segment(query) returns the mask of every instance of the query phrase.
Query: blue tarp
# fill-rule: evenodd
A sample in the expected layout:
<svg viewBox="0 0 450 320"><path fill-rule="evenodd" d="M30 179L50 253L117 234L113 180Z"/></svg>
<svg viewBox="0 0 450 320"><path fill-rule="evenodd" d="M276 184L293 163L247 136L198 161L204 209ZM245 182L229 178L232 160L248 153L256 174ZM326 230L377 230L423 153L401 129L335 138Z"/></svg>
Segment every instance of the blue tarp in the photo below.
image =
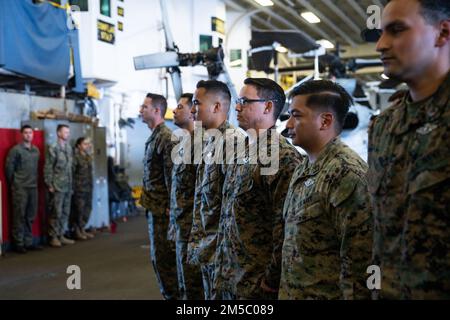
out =
<svg viewBox="0 0 450 320"><path fill-rule="evenodd" d="M70 62L70 49L71 43L74 50L75 66L76 71L80 71L77 76L77 88L82 89L81 69L79 59L78 30L69 30L67 23L67 14L65 10L46 3L34 4L32 0L0 0L0 66L5 69L59 85L66 85L68 81Z"/></svg>

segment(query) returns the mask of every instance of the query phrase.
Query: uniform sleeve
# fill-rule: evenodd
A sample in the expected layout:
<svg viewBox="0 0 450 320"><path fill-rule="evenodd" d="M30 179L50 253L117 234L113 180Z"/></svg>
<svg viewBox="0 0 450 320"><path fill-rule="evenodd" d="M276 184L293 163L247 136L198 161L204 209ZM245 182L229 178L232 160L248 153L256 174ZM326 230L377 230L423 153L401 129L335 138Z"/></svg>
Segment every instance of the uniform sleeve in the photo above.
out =
<svg viewBox="0 0 450 320"><path fill-rule="evenodd" d="M175 145L175 142L170 141L170 135L168 139L165 143L165 145L163 149L163 160L164 180L165 184L167 191L168 189L169 197L169 202L170 200L171 184L172 180L172 176L173 162L171 156L172 150Z"/></svg>
<svg viewBox="0 0 450 320"><path fill-rule="evenodd" d="M340 279L339 284L342 294L343 299L370 299L370 292L366 285L366 270L370 263L372 247L372 231L373 227L372 216L366 178L350 172L340 180L338 184L333 186L330 195L331 219L334 219L336 233L340 246Z"/></svg>
<svg viewBox="0 0 450 320"><path fill-rule="evenodd" d="M56 155L55 151L53 147L49 146L47 149L44 167L44 181L47 187L52 188L53 188L53 180L54 172L53 165L55 161L56 157Z"/></svg>
<svg viewBox="0 0 450 320"><path fill-rule="evenodd" d="M16 169L17 158L18 154L15 148L12 148L8 154L6 161L5 168L5 172L7 181L10 185L13 183L13 179L14 173Z"/></svg>
<svg viewBox="0 0 450 320"><path fill-rule="evenodd" d="M272 242L273 244L271 260L266 269L265 274L265 283L270 287L278 290L281 276L281 271L282 249L284 238L284 231L283 214L284 204L292 176L296 168L301 162L301 156L293 152L288 156L284 157L280 162L278 174L268 177L269 183L269 192L271 198L273 217Z"/></svg>
<svg viewBox="0 0 450 320"><path fill-rule="evenodd" d="M199 165L196 171L196 180L195 182L196 188L194 196L194 202L192 216L192 223L189 237L188 241L187 256L187 262L190 264L199 264L199 257L197 251L197 246L199 242L200 234L201 218L199 215L198 209L200 205L199 200L199 195L200 177L199 173L201 169Z"/></svg>

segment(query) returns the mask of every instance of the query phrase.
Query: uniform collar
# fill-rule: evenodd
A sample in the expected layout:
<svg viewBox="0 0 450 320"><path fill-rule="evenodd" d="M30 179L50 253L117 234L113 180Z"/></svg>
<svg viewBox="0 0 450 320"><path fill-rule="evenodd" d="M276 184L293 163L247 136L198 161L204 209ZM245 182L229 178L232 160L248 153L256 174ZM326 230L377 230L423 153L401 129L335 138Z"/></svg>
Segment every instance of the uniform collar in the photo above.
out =
<svg viewBox="0 0 450 320"><path fill-rule="evenodd" d="M29 150L32 150L33 149L33 145L31 144L29 149L23 141L21 144L20 144L22 148Z"/></svg>
<svg viewBox="0 0 450 320"><path fill-rule="evenodd" d="M223 133L224 132L231 127L230 126L230 125L228 121L226 120L216 129Z"/></svg>
<svg viewBox="0 0 450 320"><path fill-rule="evenodd" d="M449 104L450 94L450 71L446 78L435 93L431 96L421 101L416 102L412 102L411 97L409 92L398 102L399 106L393 113L391 122L392 126L390 131L397 135L403 134L410 130L411 127L419 127L427 123L433 122L441 116Z"/></svg>
<svg viewBox="0 0 450 320"><path fill-rule="evenodd" d="M164 129L166 126L164 122L163 122L157 126L153 129L151 134L148 139L147 138L146 145L147 145L158 135L160 131Z"/></svg>
<svg viewBox="0 0 450 320"><path fill-rule="evenodd" d="M310 163L309 159L307 158L306 166L302 176L312 176L317 174L324 166L327 163L332 159L336 157L336 156L340 151L344 145L341 141L339 137L336 137L330 141L324 148L320 153L318 157L314 163Z"/></svg>

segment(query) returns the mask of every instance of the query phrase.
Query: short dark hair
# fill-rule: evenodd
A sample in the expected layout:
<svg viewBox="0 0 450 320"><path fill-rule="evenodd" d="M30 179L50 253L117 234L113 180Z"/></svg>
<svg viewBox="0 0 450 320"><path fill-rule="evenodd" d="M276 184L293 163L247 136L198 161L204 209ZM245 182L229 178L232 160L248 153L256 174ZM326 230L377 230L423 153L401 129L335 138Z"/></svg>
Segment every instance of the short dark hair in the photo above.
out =
<svg viewBox="0 0 450 320"><path fill-rule="evenodd" d="M75 145L77 147L83 143L87 138L85 137L81 137L77 139Z"/></svg>
<svg viewBox="0 0 450 320"><path fill-rule="evenodd" d="M180 97L180 98L184 98L188 100L188 103L191 108L192 106L193 94L191 93L183 93Z"/></svg>
<svg viewBox="0 0 450 320"><path fill-rule="evenodd" d="M20 130L21 134L22 132L23 134L24 130L29 129L33 130L31 126L29 125L23 125Z"/></svg>
<svg viewBox="0 0 450 320"><path fill-rule="evenodd" d="M69 125L65 124L59 124L57 127L56 131L58 132L63 128L65 128L70 129Z"/></svg>
<svg viewBox="0 0 450 320"><path fill-rule="evenodd" d="M291 99L299 95L308 95L306 104L309 108L314 109L331 111L336 116L337 130L339 134L343 129L346 117L350 107L353 103L353 99L343 87L338 84L328 80L311 80L313 81L308 81L294 88L290 95Z"/></svg>
<svg viewBox="0 0 450 320"><path fill-rule="evenodd" d="M149 93L146 96L146 98L151 98L153 107L156 107L160 109L163 118L164 118L166 113L167 107L167 101L165 97L161 95L157 94Z"/></svg>
<svg viewBox="0 0 450 320"><path fill-rule="evenodd" d="M275 106L274 114L275 120L278 118L284 107L286 101L286 97L282 88L282 87L272 80L267 78L248 78L244 80L244 85L251 85L255 87L257 91L257 93L260 98L273 101Z"/></svg>
<svg viewBox="0 0 450 320"><path fill-rule="evenodd" d="M421 9L421 14L429 24L435 24L441 21L445 20L450 19L450 0L416 0L420 3ZM392 0L388 0L388 3L394 1Z"/></svg>
<svg viewBox="0 0 450 320"><path fill-rule="evenodd" d="M229 89L227 85L223 82L215 80L202 80L197 83L196 89L204 88L208 93L213 93L221 96L227 103L226 108L230 108L229 107L231 103L231 94Z"/></svg>

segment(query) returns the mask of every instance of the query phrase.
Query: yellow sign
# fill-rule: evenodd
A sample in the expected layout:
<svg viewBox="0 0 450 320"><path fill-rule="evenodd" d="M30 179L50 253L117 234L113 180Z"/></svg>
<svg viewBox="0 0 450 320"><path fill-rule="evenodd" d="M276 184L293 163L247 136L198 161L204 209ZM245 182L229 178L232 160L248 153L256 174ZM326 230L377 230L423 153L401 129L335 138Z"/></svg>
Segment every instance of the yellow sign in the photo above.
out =
<svg viewBox="0 0 450 320"><path fill-rule="evenodd" d="M212 27L212 31L215 31L224 35L225 35L225 22L222 20L216 17L212 17L211 20Z"/></svg>
<svg viewBox="0 0 450 320"><path fill-rule="evenodd" d="M90 97L94 99L100 99L100 93L98 89L97 89L93 83L88 83L87 86L87 93L88 97Z"/></svg>
<svg viewBox="0 0 450 320"><path fill-rule="evenodd" d="M115 26L112 24L100 20L99 19L97 23L98 33L98 40L112 44L116 43L115 42Z"/></svg>
<svg viewBox="0 0 450 320"><path fill-rule="evenodd" d="M117 12L118 16L124 17L124 8L120 7L117 7Z"/></svg>

